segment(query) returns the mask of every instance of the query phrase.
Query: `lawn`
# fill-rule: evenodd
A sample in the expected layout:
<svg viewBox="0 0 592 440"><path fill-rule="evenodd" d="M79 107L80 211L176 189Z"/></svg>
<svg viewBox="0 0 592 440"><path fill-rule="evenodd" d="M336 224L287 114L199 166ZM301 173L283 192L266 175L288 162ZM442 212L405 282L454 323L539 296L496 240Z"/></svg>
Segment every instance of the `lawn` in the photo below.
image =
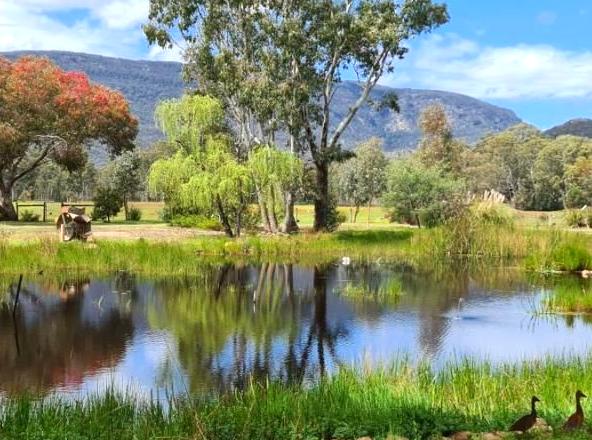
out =
<svg viewBox="0 0 592 440"><path fill-rule="evenodd" d="M340 227L344 229L390 228L394 225L388 220L388 210L379 206L372 206L369 210L367 206L361 208L356 223L350 222L351 208L346 206L340 206L339 210L344 216L346 220ZM514 219L517 225L531 228L566 227L564 219L564 211L543 212L539 211L522 211L507 207L507 210ZM130 207L138 208L142 213L142 219L140 223L163 223L161 213L164 208L164 202L131 202ZM301 227L306 228L312 227L314 216L314 205L296 205L295 210L295 215ZM47 222L53 222L60 211L60 204L56 202L48 202ZM25 211L29 211L42 217L43 207L26 207L22 206L19 210L21 214ZM126 223L122 211L112 219L112 223ZM87 213L92 213L92 207L86 207ZM36 204L44 202L20 202ZM87 205L93 202L79 202Z"/></svg>

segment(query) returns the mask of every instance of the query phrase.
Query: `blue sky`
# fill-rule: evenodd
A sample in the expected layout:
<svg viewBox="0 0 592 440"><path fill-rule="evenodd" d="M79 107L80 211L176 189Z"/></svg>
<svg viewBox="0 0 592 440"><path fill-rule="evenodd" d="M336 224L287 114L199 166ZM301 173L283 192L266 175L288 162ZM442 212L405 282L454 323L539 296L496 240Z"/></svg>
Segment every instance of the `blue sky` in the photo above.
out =
<svg viewBox="0 0 592 440"><path fill-rule="evenodd" d="M592 2L588 0L448 0L451 22L431 34L423 36L412 42L409 57L399 64L394 74L384 78L382 83L390 86L438 89L466 94L514 110L521 118L544 129L575 117L592 117ZM148 47L140 28L147 15L148 0L0 0L0 50L69 50L138 59L179 59L179 54Z"/></svg>

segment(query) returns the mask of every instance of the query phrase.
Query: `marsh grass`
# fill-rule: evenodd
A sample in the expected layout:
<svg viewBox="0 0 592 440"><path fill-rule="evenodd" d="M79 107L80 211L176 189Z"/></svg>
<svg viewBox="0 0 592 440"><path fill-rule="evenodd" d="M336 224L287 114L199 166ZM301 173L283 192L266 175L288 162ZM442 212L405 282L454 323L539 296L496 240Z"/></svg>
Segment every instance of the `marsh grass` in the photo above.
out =
<svg viewBox="0 0 592 440"><path fill-rule="evenodd" d="M528 412L530 395L536 394L542 401L539 407L540 415L555 427L559 438L590 438L589 426L579 434L561 435L558 429L574 408L575 389L592 390L592 357L570 360L552 359L521 365L495 367L489 364L462 361L435 372L426 365L414 366L404 361L394 363L388 368L361 371L345 370L311 387L289 386L273 383L258 385L252 384L245 390L209 400L194 400L187 397L162 403L148 402L132 395L120 395L110 392L81 401L61 400L54 398L36 400L30 397L10 397L0 406L0 438L13 439L152 439L161 438L222 439L353 439L366 435L379 439L391 434L418 439L453 431L466 430L480 432L506 429L518 417Z"/></svg>
<svg viewBox="0 0 592 440"><path fill-rule="evenodd" d="M361 283L348 282L337 292L342 296L351 300L359 301L360 300L370 300L379 301L383 303L387 303L398 302L400 296L404 294L402 280L391 277L382 281L377 287L373 288L367 284Z"/></svg>
<svg viewBox="0 0 592 440"><path fill-rule="evenodd" d="M444 227L427 230L406 228L397 230L343 231L330 234L300 234L292 236L249 236L236 240L210 236L171 242L141 240L131 241L104 240L93 243L60 243L51 239L17 242L0 236L0 274L36 273L41 270L93 273L122 270L153 275L183 275L191 273L203 260L250 262L288 262L311 265L325 263L345 257L363 261L397 261L417 267L427 264L457 264L461 261L485 265L512 265L518 262L529 270L535 271L574 270L592 269L592 235L554 230L536 230L502 226L495 224L471 225L467 233L460 224L453 227Z"/></svg>
<svg viewBox="0 0 592 440"><path fill-rule="evenodd" d="M592 280L573 277L569 277L562 280L546 293L543 300L542 313L548 313L586 314L592 314Z"/></svg>

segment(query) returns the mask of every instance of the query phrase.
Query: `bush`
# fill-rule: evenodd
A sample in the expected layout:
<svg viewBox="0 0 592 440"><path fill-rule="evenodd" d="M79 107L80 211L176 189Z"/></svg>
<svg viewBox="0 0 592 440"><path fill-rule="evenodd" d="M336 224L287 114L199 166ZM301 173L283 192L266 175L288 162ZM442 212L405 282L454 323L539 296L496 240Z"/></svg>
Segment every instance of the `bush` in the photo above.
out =
<svg viewBox="0 0 592 440"><path fill-rule="evenodd" d="M567 226L576 228L577 227L585 227L591 224L590 222L590 218L592 215L592 209L590 213L582 210L567 210L564 217L566 222Z"/></svg>
<svg viewBox="0 0 592 440"><path fill-rule="evenodd" d="M164 222L172 224L174 216L173 211L171 207L167 205L165 205L165 207L161 210L160 210L158 214L160 219Z"/></svg>
<svg viewBox="0 0 592 440"><path fill-rule="evenodd" d="M514 219L504 204L495 204L484 202L486 203L477 203L471 206L470 211L476 220L484 224L499 226L514 227Z"/></svg>
<svg viewBox="0 0 592 440"><path fill-rule="evenodd" d="M347 219L345 214L339 211L337 205L336 198L331 197L327 219L327 231L332 232L336 231L342 223L344 223Z"/></svg>
<svg viewBox="0 0 592 440"><path fill-rule="evenodd" d="M447 174L435 167L427 167L411 159L394 160L388 171L387 188L383 197L383 205L391 210L389 218L396 221L429 227L436 227L465 210L465 204L466 194L464 181Z"/></svg>
<svg viewBox="0 0 592 440"><path fill-rule="evenodd" d="M94 219L98 219L109 222L111 218L117 215L123 206L123 200L120 194L115 189L107 187L100 187L96 189L96 194L94 200L95 206L91 216Z"/></svg>
<svg viewBox="0 0 592 440"><path fill-rule="evenodd" d="M186 228L196 228L208 230L219 231L221 230L221 226L218 220L213 218L195 214L193 215L179 215L172 217L171 222L170 220L171 225Z"/></svg>
<svg viewBox="0 0 592 440"><path fill-rule="evenodd" d="M459 256L481 256L488 255L500 258L509 257L512 251L508 241L513 236L512 232L514 225L513 218L508 214L503 205L494 205L487 203L480 203L460 212L457 216L449 218L442 229L441 241L436 246L441 253Z"/></svg>
<svg viewBox="0 0 592 440"><path fill-rule="evenodd" d="M34 213L28 210L25 210L20 213L20 220L24 222L39 222L40 220L40 215Z"/></svg>
<svg viewBox="0 0 592 440"><path fill-rule="evenodd" d="M133 207L129 209L128 214L128 219L126 220L132 221L136 221L136 222L140 221L142 217L142 213L140 209Z"/></svg>

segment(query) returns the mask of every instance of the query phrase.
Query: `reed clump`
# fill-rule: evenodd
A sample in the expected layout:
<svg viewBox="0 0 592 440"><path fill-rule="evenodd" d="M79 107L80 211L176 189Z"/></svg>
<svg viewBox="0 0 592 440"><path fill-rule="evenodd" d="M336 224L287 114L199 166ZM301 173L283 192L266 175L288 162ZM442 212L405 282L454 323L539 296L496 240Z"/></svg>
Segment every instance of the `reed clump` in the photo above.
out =
<svg viewBox="0 0 592 440"><path fill-rule="evenodd" d="M415 266L422 266L428 257L430 264L457 264L460 260L485 265L509 265L520 264L531 271L575 271L592 269L592 235L552 229L533 229L519 228L500 220L499 216L481 214L462 216L456 222L432 229L417 229L405 228L390 230L346 231L329 234L300 234L292 236L249 236L234 240L221 237L206 237L170 242L140 240L132 241L105 240L94 243L60 243L55 240L16 242L0 238L0 274L36 273L41 270L94 273L122 270L153 275L180 275L191 273L196 265L205 260L241 261L250 263L275 262L309 264L321 264L345 257L357 260L374 261L399 261Z"/></svg>
<svg viewBox="0 0 592 440"><path fill-rule="evenodd" d="M380 282L379 286L371 286L366 283L362 283L348 282L339 290L339 294L344 297L353 300L374 300L384 302L395 302L404 294L403 285L400 279L394 278L390 278Z"/></svg>
<svg viewBox="0 0 592 440"><path fill-rule="evenodd" d="M583 314L592 314L592 279L580 279L573 277L569 277L558 282L549 292L545 294L543 301L543 312L548 313Z"/></svg>
<svg viewBox="0 0 592 440"><path fill-rule="evenodd" d="M528 398L534 393L541 398L540 413L555 429L555 438L589 438L588 426L580 433L565 434L558 429L573 410L573 393L576 388L584 390L592 389L592 358L549 359L527 364L499 366L467 360L445 366L441 371L434 371L426 365L415 366L405 361L396 362L389 367L364 371L344 369L336 375L309 387L272 383L248 386L246 390L208 399L195 399L190 396L162 401L148 401L132 394L121 395L111 391L81 401L52 398L38 400L30 396L6 398L0 406L0 439L59 439L68 438L119 439L171 438L260 439L354 439L364 436L384 439L390 434L416 439L441 438L443 432L467 430L478 432L504 430L528 408Z"/></svg>

